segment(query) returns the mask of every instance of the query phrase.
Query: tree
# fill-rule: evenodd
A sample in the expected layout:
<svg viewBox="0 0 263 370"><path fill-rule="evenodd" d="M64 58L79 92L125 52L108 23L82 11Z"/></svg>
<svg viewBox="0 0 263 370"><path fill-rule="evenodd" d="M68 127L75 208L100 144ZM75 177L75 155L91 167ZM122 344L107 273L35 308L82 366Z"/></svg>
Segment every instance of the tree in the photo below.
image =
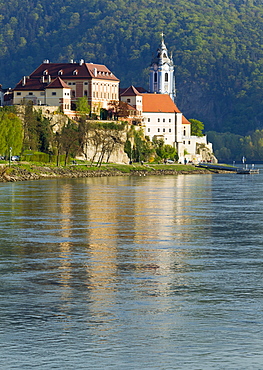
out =
<svg viewBox="0 0 263 370"><path fill-rule="evenodd" d="M174 160L177 156L177 150L173 146L166 144L165 144L163 139L153 139L153 143L156 153L157 156L161 159L170 159Z"/></svg>
<svg viewBox="0 0 263 370"><path fill-rule="evenodd" d="M80 114L82 118L87 119L87 117L90 113L91 109L87 99L84 95L83 97L79 97L76 102L76 111Z"/></svg>
<svg viewBox="0 0 263 370"><path fill-rule="evenodd" d="M63 127L61 133L58 138L58 141L61 146L61 149L64 151L65 155L65 165L67 164L69 156L75 157L78 152L80 149L80 134L78 125L74 122L70 120L68 120L68 121Z"/></svg>
<svg viewBox="0 0 263 370"><path fill-rule="evenodd" d="M109 107L113 114L117 119L120 118L126 118L129 116L129 112L128 105L127 103L122 101L117 101L113 100L109 102Z"/></svg>
<svg viewBox="0 0 263 370"><path fill-rule="evenodd" d="M12 153L17 155L21 154L23 139L23 125L21 119L15 114L7 109L4 108L0 110L0 153L3 155L8 156L9 152L12 147Z"/></svg>
<svg viewBox="0 0 263 370"><path fill-rule="evenodd" d="M189 119L189 120L191 124L191 134L192 136L196 136L200 137L204 136L203 132L204 128L204 124L200 121L195 119Z"/></svg>

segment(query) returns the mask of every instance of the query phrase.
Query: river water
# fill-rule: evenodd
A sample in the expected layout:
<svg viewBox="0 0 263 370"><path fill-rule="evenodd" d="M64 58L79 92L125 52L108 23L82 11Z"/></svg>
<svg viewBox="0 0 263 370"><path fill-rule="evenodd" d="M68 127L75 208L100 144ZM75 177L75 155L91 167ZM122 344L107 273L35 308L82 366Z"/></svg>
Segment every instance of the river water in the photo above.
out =
<svg viewBox="0 0 263 370"><path fill-rule="evenodd" d="M0 303L0 349L1 369L229 369L263 369L263 321L262 317L263 295L263 169L259 175L239 175L235 174L97 178L77 179L58 179L0 184L1 199L0 220Z"/></svg>

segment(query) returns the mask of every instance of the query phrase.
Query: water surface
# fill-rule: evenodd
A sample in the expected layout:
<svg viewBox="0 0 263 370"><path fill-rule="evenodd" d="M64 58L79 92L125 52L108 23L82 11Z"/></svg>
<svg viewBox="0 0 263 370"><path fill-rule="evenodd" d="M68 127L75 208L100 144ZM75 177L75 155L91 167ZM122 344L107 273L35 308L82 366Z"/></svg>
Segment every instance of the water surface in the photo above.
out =
<svg viewBox="0 0 263 370"><path fill-rule="evenodd" d="M263 369L262 305L263 241L263 171L258 175L196 175L70 179L60 179L0 184L1 199L0 218L0 295L1 303L0 326L0 346L1 369L250 369Z"/></svg>

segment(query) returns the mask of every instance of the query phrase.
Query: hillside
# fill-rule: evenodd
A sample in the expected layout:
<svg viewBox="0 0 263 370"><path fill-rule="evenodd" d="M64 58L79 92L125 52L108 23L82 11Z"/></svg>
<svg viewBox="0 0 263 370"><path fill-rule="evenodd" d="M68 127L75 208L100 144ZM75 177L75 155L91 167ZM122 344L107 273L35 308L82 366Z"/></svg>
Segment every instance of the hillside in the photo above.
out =
<svg viewBox="0 0 263 370"><path fill-rule="evenodd" d="M207 130L228 131L243 135L252 130L263 128L263 109L262 102L263 80L263 6L261 0L142 0L116 0L112 1L98 0L12 0L6 1L0 0L0 59L1 63L0 80L4 88L14 86L22 76L31 73L45 58L54 62L84 59L88 62L95 62L106 64L121 80L122 88L130 84L148 86L148 67L160 41L160 33L164 31L166 46L172 51L177 74L178 105L188 118L195 118L204 122Z"/></svg>

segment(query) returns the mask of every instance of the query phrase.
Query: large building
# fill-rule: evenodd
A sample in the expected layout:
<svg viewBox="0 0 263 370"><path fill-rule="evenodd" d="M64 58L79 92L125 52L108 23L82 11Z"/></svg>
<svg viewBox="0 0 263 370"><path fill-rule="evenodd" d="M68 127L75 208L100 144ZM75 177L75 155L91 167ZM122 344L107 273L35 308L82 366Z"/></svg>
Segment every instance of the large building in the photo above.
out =
<svg viewBox="0 0 263 370"><path fill-rule="evenodd" d="M86 63L82 60L78 63L74 62L68 63L51 63L46 59L37 69L28 76L24 76L19 82L13 90L13 105L21 104L26 101L32 101L34 105L45 105L52 106L57 105L61 107L63 111L70 110L78 98L86 96L92 111L99 114L101 108L108 109L109 102L113 100L119 100L119 79L104 65L90 63Z"/></svg>
<svg viewBox="0 0 263 370"><path fill-rule="evenodd" d="M174 67L172 59L168 57L168 53L162 34L162 39L156 55L151 64L149 72L149 92L133 86L120 90L120 99L129 105L129 110L133 115L132 120L136 123L136 114L140 120L145 132L145 136L149 136L150 140L157 139L162 139L166 143L176 148L180 162L184 163L186 161L198 162L211 156L211 159L215 159L212 154L212 144L208 143L206 136L199 137L191 135L191 123L184 116L175 104L175 84Z"/></svg>

